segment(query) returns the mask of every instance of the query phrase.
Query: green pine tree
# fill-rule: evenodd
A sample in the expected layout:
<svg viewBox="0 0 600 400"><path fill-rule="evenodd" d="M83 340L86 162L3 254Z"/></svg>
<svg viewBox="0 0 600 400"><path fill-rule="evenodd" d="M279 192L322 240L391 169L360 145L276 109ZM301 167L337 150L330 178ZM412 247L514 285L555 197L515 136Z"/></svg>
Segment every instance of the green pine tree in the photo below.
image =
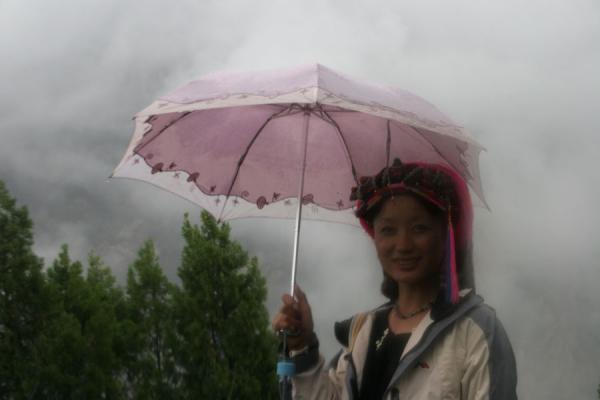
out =
<svg viewBox="0 0 600 400"><path fill-rule="evenodd" d="M129 270L126 296L116 284L110 269L94 254L89 255L87 273L79 261L71 260L67 245L63 246L57 258L44 274L42 262L33 252L32 224L25 207L19 207L0 181L0 399L168 399L191 398L232 399L277 398L274 372L276 342L268 327L269 323L264 305L266 290L256 259L251 259L238 243L230 239L229 226L217 224L206 212L202 214L202 227L192 225L186 217L182 230L185 242L179 274L183 287L177 288L168 281L161 270L152 242L146 242Z"/></svg>
<svg viewBox="0 0 600 400"><path fill-rule="evenodd" d="M48 280L52 293L54 314L45 333L44 349L45 361L44 375L40 386L41 398L48 399L117 399L124 398L122 387L123 367L119 352L123 347L121 336L121 321L125 314L125 305L122 290L115 286L115 279L109 268L103 265L99 257L93 254L89 256L87 273L84 277L82 264L77 261L71 261L67 248L64 244L59 255L47 272Z"/></svg>
<svg viewBox="0 0 600 400"><path fill-rule="evenodd" d="M202 227L191 224L186 214L182 230L185 242L179 273L183 287L176 292L175 301L176 327L179 340L176 349L177 359L183 373L183 398L238 399L268 399L277 397L275 376L276 342L268 327L269 323L264 303L266 296L266 285L261 275L255 258L250 259L238 243L230 239L230 229L228 225L219 225L207 212L201 214Z"/></svg>
<svg viewBox="0 0 600 400"><path fill-rule="evenodd" d="M63 245L59 254L47 272L48 282L52 295L52 308L53 312L47 328L44 333L44 355L45 367L40 386L38 398L58 399L63 398L68 399L77 397L73 396L80 387L80 372L85 362L85 353L86 345L80 321L86 321L89 317L82 303L87 299L87 289L83 275L83 266L79 261L72 262L70 258L67 245Z"/></svg>
<svg viewBox="0 0 600 400"><path fill-rule="evenodd" d="M17 207L15 199L11 197L3 182L0 180L0 398L20 399L31 398L36 393L41 365L39 351L39 336L44 327L48 310L48 295L42 271L42 262L33 252L32 222L25 207Z"/></svg>
<svg viewBox="0 0 600 400"><path fill-rule="evenodd" d="M122 389L122 375L124 371L120 351L123 347L121 322L126 314L126 304L123 290L116 285L116 280L109 266L104 265L100 257L91 252L88 258L88 267L86 277L86 282L89 292L89 318L83 331L88 346L86 354L88 359L87 368L83 371L86 381L84 398L89 399L95 398L102 399L117 399L124 398L125 394Z"/></svg>
<svg viewBox="0 0 600 400"><path fill-rule="evenodd" d="M128 362L128 379L131 389L132 397L136 399L171 399L176 398L176 389L178 382L173 353L170 344L175 340L172 313L172 302L173 286L167 279L162 270L152 241L147 241L139 251L137 259L129 268L127 280L128 314L133 324L131 328L129 342L132 355Z"/></svg>

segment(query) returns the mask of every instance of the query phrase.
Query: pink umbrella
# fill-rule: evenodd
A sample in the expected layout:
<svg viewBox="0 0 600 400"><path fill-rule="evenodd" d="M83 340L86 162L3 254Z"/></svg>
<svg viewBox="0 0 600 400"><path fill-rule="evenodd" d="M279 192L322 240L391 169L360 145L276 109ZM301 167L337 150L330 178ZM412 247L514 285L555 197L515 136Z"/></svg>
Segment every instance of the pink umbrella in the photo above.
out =
<svg viewBox="0 0 600 400"><path fill-rule="evenodd" d="M478 167L478 157L482 147L430 103L406 91L356 81L319 64L282 70L253 72L226 72L211 74L189 83L162 97L136 115L134 135L124 157L111 176L133 178L149 182L196 203L222 221L243 217L263 217L296 218L291 291L293 295L296 271L300 224L304 208L304 218L356 224L349 195L359 176L375 174L398 157L405 163L417 161L442 164L457 170L485 205Z"/></svg>

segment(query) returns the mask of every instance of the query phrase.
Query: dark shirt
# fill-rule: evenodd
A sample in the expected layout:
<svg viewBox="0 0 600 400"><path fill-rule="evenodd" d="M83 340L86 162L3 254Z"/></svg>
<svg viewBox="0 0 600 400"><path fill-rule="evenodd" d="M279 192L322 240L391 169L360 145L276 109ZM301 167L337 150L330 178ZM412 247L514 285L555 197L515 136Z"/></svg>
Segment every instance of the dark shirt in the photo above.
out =
<svg viewBox="0 0 600 400"><path fill-rule="evenodd" d="M401 356L410 336L410 333L393 334L388 326L388 315L391 308L387 308L376 312L369 341L369 346L364 368L359 400L375 400L382 399L384 393L398 365Z"/></svg>

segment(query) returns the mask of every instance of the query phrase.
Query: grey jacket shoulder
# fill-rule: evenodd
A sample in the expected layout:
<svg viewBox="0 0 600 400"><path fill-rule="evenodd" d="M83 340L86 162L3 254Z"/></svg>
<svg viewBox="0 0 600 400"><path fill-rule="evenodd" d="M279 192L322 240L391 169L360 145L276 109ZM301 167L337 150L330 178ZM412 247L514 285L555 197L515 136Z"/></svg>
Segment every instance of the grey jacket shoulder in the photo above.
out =
<svg viewBox="0 0 600 400"><path fill-rule="evenodd" d="M505 329L501 322L497 317L495 310L485 303L481 303L469 310L465 317L471 319L484 333L488 345L489 353L490 379L490 400L510 400L517 399L516 391L517 379L517 374L516 363L513 350L509 339Z"/></svg>
<svg viewBox="0 0 600 400"><path fill-rule="evenodd" d="M466 316L471 318L473 320L483 329L487 326L492 326L497 322L497 317L495 309L490 306L482 301L482 302L473 307L467 312Z"/></svg>

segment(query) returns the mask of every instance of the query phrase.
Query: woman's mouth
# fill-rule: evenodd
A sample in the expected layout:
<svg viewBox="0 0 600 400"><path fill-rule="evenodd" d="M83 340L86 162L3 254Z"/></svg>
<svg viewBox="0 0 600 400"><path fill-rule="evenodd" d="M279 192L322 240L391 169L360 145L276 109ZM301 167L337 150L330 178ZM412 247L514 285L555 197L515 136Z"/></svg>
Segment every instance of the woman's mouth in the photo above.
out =
<svg viewBox="0 0 600 400"><path fill-rule="evenodd" d="M392 259L392 261L395 265L401 269L406 270L412 269L416 267L418 263L419 259L418 257L413 257L409 258L400 258Z"/></svg>

